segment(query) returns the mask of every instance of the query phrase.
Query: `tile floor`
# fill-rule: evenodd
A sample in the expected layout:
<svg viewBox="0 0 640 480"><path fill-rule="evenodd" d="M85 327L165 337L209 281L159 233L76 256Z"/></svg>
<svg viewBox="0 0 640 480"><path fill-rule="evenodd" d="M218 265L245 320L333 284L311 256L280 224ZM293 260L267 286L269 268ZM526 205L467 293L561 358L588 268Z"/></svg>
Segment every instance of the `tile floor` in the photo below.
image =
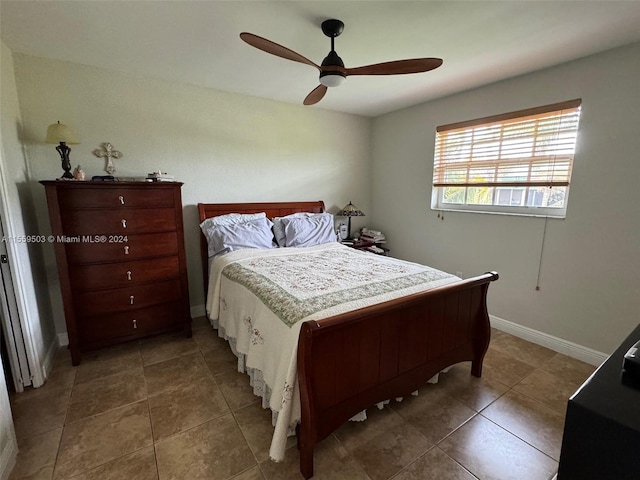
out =
<svg viewBox="0 0 640 480"><path fill-rule="evenodd" d="M43 387L12 396L12 407L20 452L10 479L136 479L224 479L245 480L300 479L295 441L291 438L286 460L276 464L267 459L271 432L270 414L262 408L248 385L248 377L235 371L235 357L202 317L194 321L194 337L166 335L87 354L78 367L72 367L67 349L61 349L49 380ZM315 479L393 480L552 479L557 469L567 397L592 373L595 368L494 329L481 380L470 376L470 364L460 364L440 376L440 383L421 388L419 395L369 412L369 420L363 423L349 422L320 444L315 452Z"/></svg>

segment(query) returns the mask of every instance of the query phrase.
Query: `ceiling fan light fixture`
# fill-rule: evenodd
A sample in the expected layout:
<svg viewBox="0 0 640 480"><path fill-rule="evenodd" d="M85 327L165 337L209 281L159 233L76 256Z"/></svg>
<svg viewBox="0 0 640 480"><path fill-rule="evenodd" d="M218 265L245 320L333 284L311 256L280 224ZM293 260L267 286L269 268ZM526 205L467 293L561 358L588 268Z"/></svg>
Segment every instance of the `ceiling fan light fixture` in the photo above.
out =
<svg viewBox="0 0 640 480"><path fill-rule="evenodd" d="M336 87L342 85L346 80L346 76L339 72L322 72L320 76L320 83L328 87Z"/></svg>
<svg viewBox="0 0 640 480"><path fill-rule="evenodd" d="M344 64L342 60L333 49L333 43L332 45L332 49L322 62L321 66L322 69L320 75L320 83L328 87L334 87L342 85L346 79L346 74L340 71L340 69L344 69Z"/></svg>

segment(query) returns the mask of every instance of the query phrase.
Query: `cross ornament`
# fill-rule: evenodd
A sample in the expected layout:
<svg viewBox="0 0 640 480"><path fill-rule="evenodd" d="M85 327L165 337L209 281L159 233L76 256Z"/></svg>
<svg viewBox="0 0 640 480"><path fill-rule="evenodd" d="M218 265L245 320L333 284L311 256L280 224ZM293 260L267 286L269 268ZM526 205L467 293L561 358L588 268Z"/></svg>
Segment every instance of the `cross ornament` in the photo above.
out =
<svg viewBox="0 0 640 480"><path fill-rule="evenodd" d="M107 142L102 144L102 149L104 150L97 149L93 151L94 155L100 158L106 158L107 162L105 167L105 171L110 174L113 174L116 170L114 165L112 159L117 159L123 156L121 152L113 149L112 144Z"/></svg>

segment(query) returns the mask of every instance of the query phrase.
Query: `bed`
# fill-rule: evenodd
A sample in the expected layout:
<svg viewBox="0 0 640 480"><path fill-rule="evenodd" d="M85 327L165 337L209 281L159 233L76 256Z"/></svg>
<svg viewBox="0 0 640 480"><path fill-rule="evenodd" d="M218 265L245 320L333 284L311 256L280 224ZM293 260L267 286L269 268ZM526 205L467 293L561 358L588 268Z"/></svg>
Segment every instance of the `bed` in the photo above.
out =
<svg viewBox="0 0 640 480"><path fill-rule="evenodd" d="M490 327L486 304L488 285L498 279L498 273L490 272L465 280L416 264L389 258L380 271L402 279L428 278L429 288L408 283L398 290L402 295L376 292L375 302L365 298L342 305L337 302L314 308L311 300L298 301L289 296L270 298L280 292L280 287L263 289L249 286L250 277L278 276L278 270L273 265L296 264L290 268L300 271L316 256L336 271L336 277L346 278L339 266L355 255L354 263L362 266L353 278L363 278L376 269L376 255L343 246L338 243L297 248L278 248L262 251L247 249L216 256L215 262L211 262L209 243L203 233L201 237L203 274L207 303L207 315L219 334L228 340L239 359L239 369L248 372L255 392L263 397L263 406L273 409L275 427L270 456L277 461L283 459L285 438L294 424L300 456L300 471L306 479L313 477L313 453L315 446L345 422L381 402L409 395L446 368L463 361L471 361L471 375L481 377L483 359L489 344ZM306 212L321 214L325 211L323 201L313 202L243 203L229 204L198 204L200 221L231 214L265 214L268 219ZM283 273L278 281L294 282L291 286L296 289L294 277ZM314 283L314 279L304 274L305 282ZM348 294L361 292L355 286ZM258 358L261 368L254 368ZM272 310L264 306L270 302Z"/></svg>

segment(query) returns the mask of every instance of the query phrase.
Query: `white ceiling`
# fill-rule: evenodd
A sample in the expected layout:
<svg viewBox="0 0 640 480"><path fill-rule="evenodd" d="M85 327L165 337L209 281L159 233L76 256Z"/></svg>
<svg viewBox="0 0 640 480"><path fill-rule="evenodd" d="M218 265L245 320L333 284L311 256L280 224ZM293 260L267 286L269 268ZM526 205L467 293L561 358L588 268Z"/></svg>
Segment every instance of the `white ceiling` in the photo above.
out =
<svg viewBox="0 0 640 480"><path fill-rule="evenodd" d="M241 42L239 32L247 31L284 45L319 64L330 50L330 41L320 30L321 21L336 17L345 23L344 33L336 39L336 50L348 68L404 58L437 57L444 59L443 66L431 72L410 75L349 77L343 86L331 89L320 103L309 108L321 108L369 116L377 115L550 66L640 40L640 1L451 1L245 1L178 1L80 0L62 1L0 0L0 37L14 52L106 68L130 74L164 79L297 104L318 84L317 69L270 55Z"/></svg>

